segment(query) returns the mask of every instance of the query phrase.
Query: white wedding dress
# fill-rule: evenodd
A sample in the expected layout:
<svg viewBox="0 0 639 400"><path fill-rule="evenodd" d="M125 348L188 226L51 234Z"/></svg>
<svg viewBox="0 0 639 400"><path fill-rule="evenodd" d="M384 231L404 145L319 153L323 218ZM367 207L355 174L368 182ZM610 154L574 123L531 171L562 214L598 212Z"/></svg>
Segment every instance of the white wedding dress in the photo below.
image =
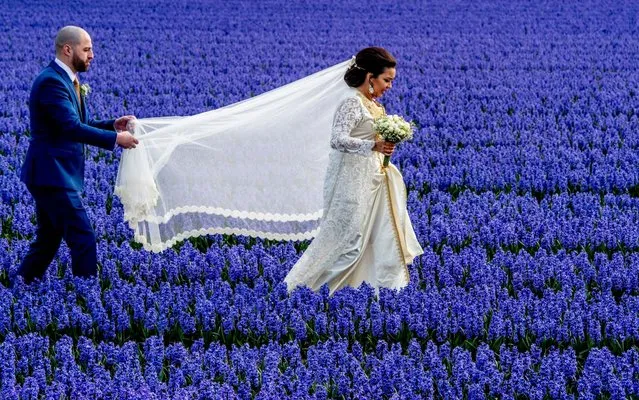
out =
<svg viewBox="0 0 639 400"><path fill-rule="evenodd" d="M409 280L407 265L424 252L416 238L406 207L406 188L401 174L394 165L382 166L384 156L380 153L372 151L375 139L372 121L384 111L362 96L354 89L351 96L344 100L336 111L330 143L332 148L324 184L324 211L318 234L299 260L285 278L289 291L300 285L305 285L316 291L324 284L328 284L331 293L345 286L357 287L365 281L375 288L384 287L397 289L406 285Z"/></svg>

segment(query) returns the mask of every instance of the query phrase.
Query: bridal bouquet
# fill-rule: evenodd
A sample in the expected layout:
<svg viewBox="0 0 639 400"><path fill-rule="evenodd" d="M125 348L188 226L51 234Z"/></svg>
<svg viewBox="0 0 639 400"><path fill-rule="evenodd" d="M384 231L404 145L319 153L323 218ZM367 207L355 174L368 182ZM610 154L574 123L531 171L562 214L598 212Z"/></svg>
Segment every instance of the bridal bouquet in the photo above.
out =
<svg viewBox="0 0 639 400"><path fill-rule="evenodd" d="M374 130L378 132L383 139L388 142L397 143L412 139L413 135L413 126L412 122L408 122L402 117L398 115L385 115L375 120L373 126ZM385 156L383 164L385 168L389 165L390 156Z"/></svg>

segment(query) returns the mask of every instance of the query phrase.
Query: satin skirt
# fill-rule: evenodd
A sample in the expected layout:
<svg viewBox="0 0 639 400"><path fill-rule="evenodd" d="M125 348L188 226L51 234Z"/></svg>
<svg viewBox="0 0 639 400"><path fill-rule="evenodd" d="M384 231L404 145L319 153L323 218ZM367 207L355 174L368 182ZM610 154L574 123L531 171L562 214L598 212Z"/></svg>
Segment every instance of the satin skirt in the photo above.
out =
<svg viewBox="0 0 639 400"><path fill-rule="evenodd" d="M375 153L368 157L346 154L330 162L341 162L341 168L334 168L332 172L336 174L332 188L325 189L325 195L331 198L325 202L325 212L318 234L304 254L291 270L285 279L290 290L299 285L305 285L316 291L327 283L331 293L346 286L358 287L365 281L377 290L381 287L400 289L409 283L408 265L423 252L414 232L407 210L406 188L401 173L393 164L382 168L383 155ZM352 172L366 176L353 176Z"/></svg>

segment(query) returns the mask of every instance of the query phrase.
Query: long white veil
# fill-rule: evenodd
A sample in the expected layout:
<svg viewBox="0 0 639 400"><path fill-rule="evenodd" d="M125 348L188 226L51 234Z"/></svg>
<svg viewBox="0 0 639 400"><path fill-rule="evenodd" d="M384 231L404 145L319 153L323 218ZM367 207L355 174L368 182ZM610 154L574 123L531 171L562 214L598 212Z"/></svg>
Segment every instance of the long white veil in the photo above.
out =
<svg viewBox="0 0 639 400"><path fill-rule="evenodd" d="M192 116L139 119L134 125L134 134L140 140L137 149L123 151L114 192L120 197L124 210L124 217L134 231L135 239L148 250L161 251L189 237L215 233L244 235L277 240L303 240L315 237L323 210L323 183L330 148L329 144L333 115L340 102L352 92L342 79L350 61L346 61L289 84L249 99L218 109Z"/></svg>

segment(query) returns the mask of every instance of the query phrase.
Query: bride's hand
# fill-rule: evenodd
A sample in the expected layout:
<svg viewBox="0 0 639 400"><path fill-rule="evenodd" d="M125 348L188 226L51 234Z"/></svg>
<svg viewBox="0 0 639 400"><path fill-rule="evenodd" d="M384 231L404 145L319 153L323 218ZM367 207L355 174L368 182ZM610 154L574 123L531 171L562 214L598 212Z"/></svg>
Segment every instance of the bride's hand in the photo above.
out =
<svg viewBox="0 0 639 400"><path fill-rule="evenodd" d="M390 156L393 152L396 144L382 140L380 140L375 142L375 146L373 148L374 151L377 151L385 155Z"/></svg>

